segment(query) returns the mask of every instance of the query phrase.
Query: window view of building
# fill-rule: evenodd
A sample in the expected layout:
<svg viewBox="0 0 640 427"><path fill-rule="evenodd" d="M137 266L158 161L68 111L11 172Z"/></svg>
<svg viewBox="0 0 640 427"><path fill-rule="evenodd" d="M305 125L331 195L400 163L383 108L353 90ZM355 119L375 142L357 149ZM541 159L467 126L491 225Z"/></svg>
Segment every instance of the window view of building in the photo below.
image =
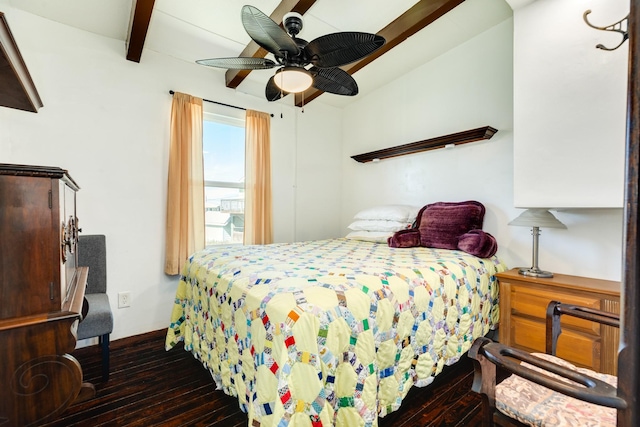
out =
<svg viewBox="0 0 640 427"><path fill-rule="evenodd" d="M205 213L206 245L225 243L242 243L244 230L244 184L245 138L244 121L205 113L205 119L203 125L203 148L205 191Z"/></svg>

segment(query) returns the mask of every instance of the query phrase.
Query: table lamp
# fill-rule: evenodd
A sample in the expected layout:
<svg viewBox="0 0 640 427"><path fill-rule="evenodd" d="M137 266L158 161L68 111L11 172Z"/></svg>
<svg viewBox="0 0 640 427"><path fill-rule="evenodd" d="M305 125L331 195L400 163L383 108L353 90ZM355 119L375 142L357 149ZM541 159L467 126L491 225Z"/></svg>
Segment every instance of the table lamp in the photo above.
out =
<svg viewBox="0 0 640 427"><path fill-rule="evenodd" d="M519 273L525 276L548 278L553 277L553 273L541 270L538 266L538 242L540 233L539 228L567 228L564 224L559 221L555 216L546 209L527 209L516 218L507 224L521 226L527 226L532 227L533 244L532 267L519 269Z"/></svg>

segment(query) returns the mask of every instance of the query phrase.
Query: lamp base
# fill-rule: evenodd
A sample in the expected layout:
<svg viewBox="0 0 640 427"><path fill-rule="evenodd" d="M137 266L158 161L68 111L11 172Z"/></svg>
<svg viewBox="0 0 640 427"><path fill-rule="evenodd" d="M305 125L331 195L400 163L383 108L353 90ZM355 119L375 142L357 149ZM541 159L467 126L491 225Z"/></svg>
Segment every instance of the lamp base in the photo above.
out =
<svg viewBox="0 0 640 427"><path fill-rule="evenodd" d="M540 269L536 267L532 267L530 268L523 268L519 269L519 274L526 276L532 277L549 278L553 277L553 273L546 271L540 270Z"/></svg>

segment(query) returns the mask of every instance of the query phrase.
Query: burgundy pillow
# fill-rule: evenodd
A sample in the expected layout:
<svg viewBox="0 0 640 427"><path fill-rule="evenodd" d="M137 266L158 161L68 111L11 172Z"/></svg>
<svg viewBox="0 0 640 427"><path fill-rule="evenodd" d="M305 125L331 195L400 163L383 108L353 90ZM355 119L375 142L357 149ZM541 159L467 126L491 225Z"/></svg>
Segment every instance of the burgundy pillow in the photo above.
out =
<svg viewBox="0 0 640 427"><path fill-rule="evenodd" d="M463 202L440 202L427 205L422 208L418 214L417 219L417 227L420 232L420 242L421 246L445 249L458 249L458 241L459 237L473 229L482 229L485 208L482 203L475 201L465 201Z"/></svg>
<svg viewBox="0 0 640 427"><path fill-rule="evenodd" d="M496 239L490 234L478 229L473 229L459 237L458 244L458 249L481 258L488 258L496 254L498 246Z"/></svg>
<svg viewBox="0 0 640 427"><path fill-rule="evenodd" d="M388 244L390 247L399 248L416 247L420 246L420 234L418 229L410 229L400 230L396 232L392 236L388 238Z"/></svg>

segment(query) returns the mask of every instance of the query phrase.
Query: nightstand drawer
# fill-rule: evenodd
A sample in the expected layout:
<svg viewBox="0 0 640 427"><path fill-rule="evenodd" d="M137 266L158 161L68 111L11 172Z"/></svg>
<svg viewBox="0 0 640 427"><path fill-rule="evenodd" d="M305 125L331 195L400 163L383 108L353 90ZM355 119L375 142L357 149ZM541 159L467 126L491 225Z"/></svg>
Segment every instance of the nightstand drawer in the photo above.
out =
<svg viewBox="0 0 640 427"><path fill-rule="evenodd" d="M553 300L568 304L574 304L593 308L600 309L600 298L589 296L580 296L575 294L571 294L555 290L553 291L539 288L519 287L511 287L511 314L535 317L544 322L546 317L546 309L549 302ZM565 315L562 319L562 325L570 325L575 328L582 329L587 332L598 333L601 326L597 323Z"/></svg>
<svg viewBox="0 0 640 427"><path fill-rule="evenodd" d="M599 337L578 333L568 329L564 329L558 341L557 356L578 365L586 367L600 366L600 360L601 346ZM545 352L545 324L516 316L511 316L511 329L512 345L518 348L532 352Z"/></svg>

